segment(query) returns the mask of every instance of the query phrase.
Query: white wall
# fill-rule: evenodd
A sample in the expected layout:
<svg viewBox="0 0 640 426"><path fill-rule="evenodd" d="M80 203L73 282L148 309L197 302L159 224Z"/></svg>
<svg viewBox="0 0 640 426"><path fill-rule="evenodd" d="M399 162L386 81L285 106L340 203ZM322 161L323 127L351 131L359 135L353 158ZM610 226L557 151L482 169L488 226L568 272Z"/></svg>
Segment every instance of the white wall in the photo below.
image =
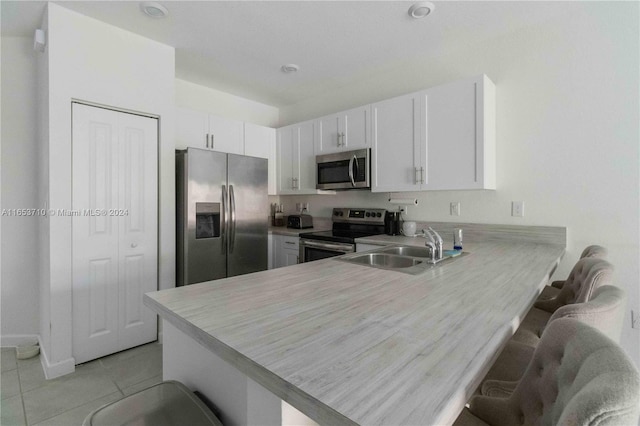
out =
<svg viewBox="0 0 640 426"><path fill-rule="evenodd" d="M175 280L175 227L174 148L175 144L174 113L175 56L173 48L136 35L66 9L53 3L48 3L48 71L49 155L48 159L49 205L51 209L71 209L71 100L76 99L160 116L159 177L160 181L159 220L159 288L173 287ZM41 335L50 334L49 342L43 348L51 375L66 373L73 368L72 346L71 237L71 217L49 217L49 252L50 270L48 284L50 295L48 302L50 310L50 332L46 328L46 319L42 321Z"/></svg>
<svg viewBox="0 0 640 426"><path fill-rule="evenodd" d="M33 43L30 38L16 37L2 37L1 44L2 91L1 95L2 115L1 137L3 142L1 148L1 187L2 209L37 208L37 174L38 166L37 159L36 54L32 47ZM12 345L21 344L37 335L39 330L38 253L38 217L28 217L2 216L1 261L1 327L2 345Z"/></svg>
<svg viewBox="0 0 640 426"><path fill-rule="evenodd" d="M639 310L639 239L639 75L639 4L635 2L575 2L575 13L557 17L554 21L501 37L486 43L471 43L465 48L436 57L427 57L389 69L383 74L355 81L351 85L282 109L280 122L285 125L480 73L486 73L497 85L497 191L443 191L405 194L420 200L418 208L410 208L408 218L420 220L563 226L568 228L567 254L555 276L565 277L585 246L596 243L610 248L609 260L616 266L615 284L626 290L632 308ZM352 191L335 196L279 197L291 210L296 202L310 200L312 214L328 217L332 206L387 206L384 196ZM621 343L640 365L640 331L630 328L630 314L627 310ZM511 200L524 200L525 218L510 217ZM461 201L461 217L448 216L450 201Z"/></svg>
<svg viewBox="0 0 640 426"><path fill-rule="evenodd" d="M275 107L226 93L221 91L196 84L180 79L176 79L176 104L179 106L196 110L204 111L227 118L239 120L270 127L278 127L279 119L279 109Z"/></svg>

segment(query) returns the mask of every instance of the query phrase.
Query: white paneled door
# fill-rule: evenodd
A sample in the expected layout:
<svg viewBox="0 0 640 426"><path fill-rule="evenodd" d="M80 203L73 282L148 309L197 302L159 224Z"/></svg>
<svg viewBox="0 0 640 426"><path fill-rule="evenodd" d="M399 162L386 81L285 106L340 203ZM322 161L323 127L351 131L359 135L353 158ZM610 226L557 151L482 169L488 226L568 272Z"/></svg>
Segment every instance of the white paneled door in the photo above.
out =
<svg viewBox="0 0 640 426"><path fill-rule="evenodd" d="M157 336L157 316L143 305L143 293L157 290L157 170L157 119L73 103L73 152L72 229L73 263L73 353L77 364L155 340Z"/></svg>

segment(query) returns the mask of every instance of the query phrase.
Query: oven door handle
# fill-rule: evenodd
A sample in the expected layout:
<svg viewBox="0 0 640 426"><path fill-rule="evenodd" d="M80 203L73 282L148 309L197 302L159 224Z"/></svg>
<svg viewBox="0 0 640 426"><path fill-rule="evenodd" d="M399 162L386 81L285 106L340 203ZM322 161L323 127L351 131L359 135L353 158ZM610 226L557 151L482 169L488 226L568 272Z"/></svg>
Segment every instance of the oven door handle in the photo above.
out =
<svg viewBox="0 0 640 426"><path fill-rule="evenodd" d="M341 244L325 243L321 243L304 239L300 239L300 244L306 247L319 248L323 249L340 251L349 252L353 252L354 248L352 244Z"/></svg>

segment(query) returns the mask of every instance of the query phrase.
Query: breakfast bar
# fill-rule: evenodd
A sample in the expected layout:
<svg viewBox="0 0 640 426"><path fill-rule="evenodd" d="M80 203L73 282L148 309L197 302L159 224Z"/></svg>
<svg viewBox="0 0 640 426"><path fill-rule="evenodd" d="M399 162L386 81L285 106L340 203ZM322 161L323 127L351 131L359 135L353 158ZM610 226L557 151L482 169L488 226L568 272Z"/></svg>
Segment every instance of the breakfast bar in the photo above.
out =
<svg viewBox="0 0 640 426"><path fill-rule="evenodd" d="M543 288L565 251L564 243L504 241L495 240L465 243L464 251L468 254L414 275L345 262L334 258L146 294L143 302L164 320L163 378L183 381L188 387L201 392L217 406L224 424L278 424L281 399L320 424L451 424L452 423ZM424 239L413 238L402 243L424 244Z"/></svg>

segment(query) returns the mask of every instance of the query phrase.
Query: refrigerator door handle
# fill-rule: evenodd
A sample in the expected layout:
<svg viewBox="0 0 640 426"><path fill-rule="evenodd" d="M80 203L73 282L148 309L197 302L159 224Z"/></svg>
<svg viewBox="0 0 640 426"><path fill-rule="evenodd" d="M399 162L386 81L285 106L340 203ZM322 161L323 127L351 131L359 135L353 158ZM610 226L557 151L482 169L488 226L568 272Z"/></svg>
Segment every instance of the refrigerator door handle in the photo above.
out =
<svg viewBox="0 0 640 426"><path fill-rule="evenodd" d="M236 222L236 218L235 199L233 185L229 185L230 214L230 222L229 245L229 252L233 254L235 240Z"/></svg>
<svg viewBox="0 0 640 426"><path fill-rule="evenodd" d="M222 254L226 254L226 244L225 240L227 229L227 209L226 205L227 195L226 185L222 185L222 203L221 216L222 214L221 221L220 231L221 237L221 250Z"/></svg>

